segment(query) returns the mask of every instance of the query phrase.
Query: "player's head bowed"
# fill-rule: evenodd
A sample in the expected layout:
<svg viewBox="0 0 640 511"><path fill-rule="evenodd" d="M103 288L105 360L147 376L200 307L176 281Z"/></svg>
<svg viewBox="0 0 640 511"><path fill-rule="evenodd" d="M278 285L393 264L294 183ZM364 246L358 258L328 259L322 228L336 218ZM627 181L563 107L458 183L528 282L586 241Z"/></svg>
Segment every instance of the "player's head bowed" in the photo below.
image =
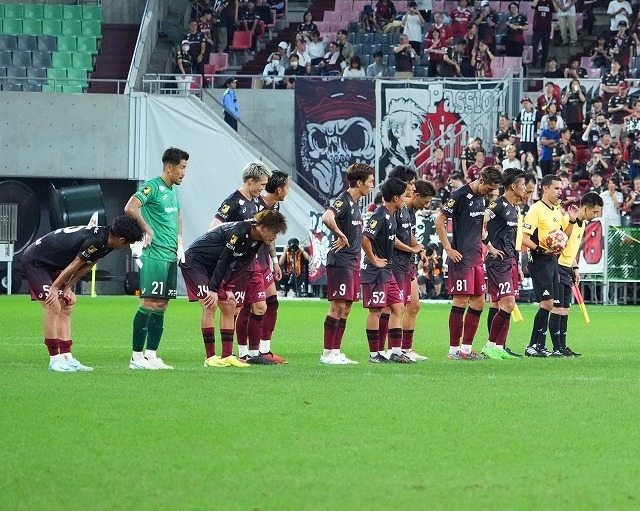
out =
<svg viewBox="0 0 640 511"><path fill-rule="evenodd" d="M287 223L283 214L277 211L271 210L264 210L255 215L256 226L276 234L284 234L287 230Z"/></svg>
<svg viewBox="0 0 640 511"><path fill-rule="evenodd" d="M127 215L123 215L115 218L110 228L110 234L115 238L122 240L120 244L124 247L128 245L142 240L145 232L136 219Z"/></svg>

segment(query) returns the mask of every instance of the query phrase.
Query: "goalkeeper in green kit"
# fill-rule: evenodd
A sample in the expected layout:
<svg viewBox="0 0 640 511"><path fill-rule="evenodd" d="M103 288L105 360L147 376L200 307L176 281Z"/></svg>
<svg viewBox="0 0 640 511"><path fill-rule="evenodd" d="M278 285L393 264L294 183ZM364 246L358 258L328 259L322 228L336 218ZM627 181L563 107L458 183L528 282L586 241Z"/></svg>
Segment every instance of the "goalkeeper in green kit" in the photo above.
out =
<svg viewBox="0 0 640 511"><path fill-rule="evenodd" d="M144 240L139 244L132 245L132 253L140 269L140 292L141 302L133 322L133 352L129 368L134 369L174 369L157 356L157 351L163 331L164 316L169 300L177 297L177 260L184 262L184 250L181 237L182 221L177 193L175 186L180 185L185 175L189 153L176 148L168 148L162 155L163 170L161 175L145 182L129 200L125 208L125 213L138 220L145 232Z"/></svg>

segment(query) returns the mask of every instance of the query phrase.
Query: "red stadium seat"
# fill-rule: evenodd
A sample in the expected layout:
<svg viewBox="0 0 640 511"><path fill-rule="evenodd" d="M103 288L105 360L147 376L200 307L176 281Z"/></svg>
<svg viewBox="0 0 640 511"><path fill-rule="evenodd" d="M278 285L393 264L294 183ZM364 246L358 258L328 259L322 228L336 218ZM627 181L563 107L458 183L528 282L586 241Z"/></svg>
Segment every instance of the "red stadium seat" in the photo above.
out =
<svg viewBox="0 0 640 511"><path fill-rule="evenodd" d="M230 50L237 51L245 51L251 49L252 41L252 31L246 30L248 31L236 31L234 32L232 44L229 47Z"/></svg>
<svg viewBox="0 0 640 511"><path fill-rule="evenodd" d="M222 73L228 69L228 53L211 53L209 59L209 64L213 65L217 73Z"/></svg>

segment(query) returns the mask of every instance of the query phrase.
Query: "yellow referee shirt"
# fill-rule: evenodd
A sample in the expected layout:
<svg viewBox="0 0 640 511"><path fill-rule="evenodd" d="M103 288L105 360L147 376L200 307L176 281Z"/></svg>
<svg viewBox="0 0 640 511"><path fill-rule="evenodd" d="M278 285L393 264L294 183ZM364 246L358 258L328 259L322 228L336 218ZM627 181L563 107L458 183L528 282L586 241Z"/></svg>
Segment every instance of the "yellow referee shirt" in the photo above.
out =
<svg viewBox="0 0 640 511"><path fill-rule="evenodd" d="M586 227L586 221L581 222L578 220L573 226L567 245L559 257L559 264L566 267L572 267L581 245Z"/></svg>
<svg viewBox="0 0 640 511"><path fill-rule="evenodd" d="M558 229L565 229L568 225L569 221L569 217L564 215L560 206L551 206L540 200L531 206L524 219L523 228L523 232L529 234L533 242L540 246L544 249L548 249L546 242L546 238L551 231Z"/></svg>

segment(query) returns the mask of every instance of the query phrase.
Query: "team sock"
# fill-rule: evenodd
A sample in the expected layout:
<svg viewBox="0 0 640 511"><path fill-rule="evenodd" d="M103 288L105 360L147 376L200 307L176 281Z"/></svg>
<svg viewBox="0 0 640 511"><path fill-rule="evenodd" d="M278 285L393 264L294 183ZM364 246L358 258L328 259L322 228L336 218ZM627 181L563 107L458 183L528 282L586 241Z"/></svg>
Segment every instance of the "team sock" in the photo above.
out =
<svg viewBox="0 0 640 511"><path fill-rule="evenodd" d="M568 315L563 315L565 316L561 316L561 331L560 338L561 348L566 348L566 341L568 326Z"/></svg>
<svg viewBox="0 0 640 511"><path fill-rule="evenodd" d="M248 346L248 323L250 312L250 306L248 305L240 309L239 313L236 317L235 327L236 331L236 337L238 346Z"/></svg>
<svg viewBox="0 0 640 511"><path fill-rule="evenodd" d="M534 322L530 341L529 346L538 345L542 347L545 345L546 333L548 327L550 311L543 308L539 308L534 319Z"/></svg>
<svg viewBox="0 0 640 511"><path fill-rule="evenodd" d="M459 347L463 331L464 309L456 306L452 306L449 318L450 343L450 347ZM457 349L453 352L457 351Z"/></svg>
<svg viewBox="0 0 640 511"><path fill-rule="evenodd" d="M159 346L163 331L164 317L165 310L155 310L152 311L148 322L147 345L147 349L156 352Z"/></svg>
<svg viewBox="0 0 640 511"><path fill-rule="evenodd" d="M59 343L58 339L45 338L44 343L47 347L50 357L56 357L59 353Z"/></svg>
<svg viewBox="0 0 640 511"><path fill-rule="evenodd" d="M371 330L367 329L366 332L370 350L370 355L374 358L378 353L378 349L380 338L379 330Z"/></svg>
<svg viewBox="0 0 640 511"><path fill-rule="evenodd" d="M346 327L347 319L345 318L341 318L339 319L333 346L334 352L336 349L339 354L341 347L342 341Z"/></svg>
<svg viewBox="0 0 640 511"><path fill-rule="evenodd" d="M265 313L262 326L262 330L261 339L270 341L272 337L276 324L279 305L278 299L276 295L274 295L266 298L267 309ZM271 350L269 349L267 352Z"/></svg>
<svg viewBox="0 0 640 511"><path fill-rule="evenodd" d="M402 343L402 328L393 328L389 330L389 345L391 349L392 353L398 354L402 353L401 349Z"/></svg>
<svg viewBox="0 0 640 511"><path fill-rule="evenodd" d="M402 330L402 349L405 350L410 350L412 349L414 330Z"/></svg>
<svg viewBox="0 0 640 511"><path fill-rule="evenodd" d="M133 331L132 342L133 352L141 353L143 352L148 331L148 325L151 313L151 310L144 307L140 306L133 320Z"/></svg>
<svg viewBox="0 0 640 511"><path fill-rule="evenodd" d="M222 359L232 355L234 330L232 329L220 329L221 340L222 346Z"/></svg>
<svg viewBox="0 0 640 511"><path fill-rule="evenodd" d="M510 313L500 309L496 314L492 323L490 338L495 343L497 348L503 349L504 347L510 324Z"/></svg>
<svg viewBox="0 0 640 511"><path fill-rule="evenodd" d="M324 322L324 350L332 350L335 344L335 338L337 334L339 319L337 319L327 315Z"/></svg>
<svg viewBox="0 0 640 511"><path fill-rule="evenodd" d="M263 316L252 313L250 313L249 318L248 326L249 340L249 351L259 351L261 337L262 333L263 321Z"/></svg>
<svg viewBox="0 0 640 511"><path fill-rule="evenodd" d="M215 327L206 327L201 329L202 335L203 340L207 359L215 355Z"/></svg>
<svg viewBox="0 0 640 511"><path fill-rule="evenodd" d="M462 342L464 346L465 345L471 346L478 328L481 314L482 314L482 310L478 310L468 307L467 312L464 318L464 323L463 338Z"/></svg>
<svg viewBox="0 0 640 511"><path fill-rule="evenodd" d="M382 313L379 320L379 340L378 351L383 352L385 351L385 347L387 339L388 331L389 330L388 325L390 317L390 314Z"/></svg>
<svg viewBox="0 0 640 511"><path fill-rule="evenodd" d="M491 339L490 335L492 322L499 309L498 308L494 308L490 307L487 316L487 330L489 334L489 339Z"/></svg>
<svg viewBox="0 0 640 511"><path fill-rule="evenodd" d="M552 312L549 317L548 327L554 350L559 350L561 347L561 339L561 316Z"/></svg>
<svg viewBox="0 0 640 511"><path fill-rule="evenodd" d="M58 340L59 352L62 355L70 355L71 353L71 347L73 343L72 340Z"/></svg>

